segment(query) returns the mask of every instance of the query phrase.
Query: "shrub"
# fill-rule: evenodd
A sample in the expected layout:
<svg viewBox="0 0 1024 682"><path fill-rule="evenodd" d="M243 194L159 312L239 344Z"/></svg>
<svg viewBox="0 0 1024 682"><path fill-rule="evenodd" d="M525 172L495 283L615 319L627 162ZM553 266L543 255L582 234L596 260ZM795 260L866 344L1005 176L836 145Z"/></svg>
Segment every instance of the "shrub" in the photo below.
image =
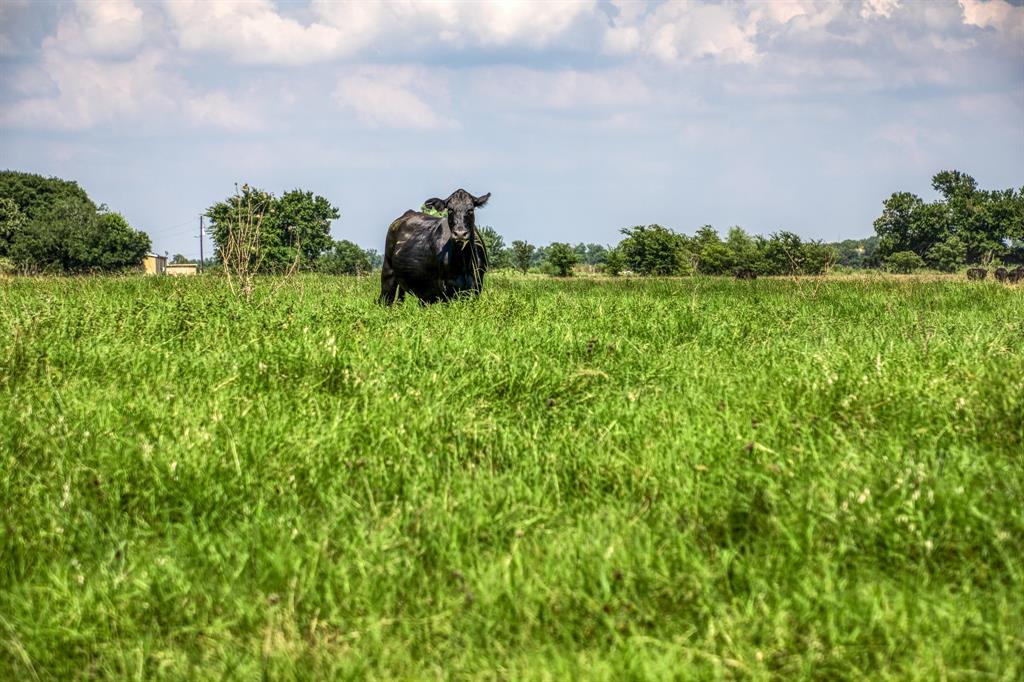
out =
<svg viewBox="0 0 1024 682"><path fill-rule="evenodd" d="M909 274L921 268L925 267L925 262L919 255L912 251L899 251L889 256L885 262L886 268L891 272L903 274Z"/></svg>
<svg viewBox="0 0 1024 682"><path fill-rule="evenodd" d="M573 267L578 261L578 257L576 253L570 245L566 243L555 242L550 245L547 250L547 261L551 268L557 276L566 277L571 276Z"/></svg>

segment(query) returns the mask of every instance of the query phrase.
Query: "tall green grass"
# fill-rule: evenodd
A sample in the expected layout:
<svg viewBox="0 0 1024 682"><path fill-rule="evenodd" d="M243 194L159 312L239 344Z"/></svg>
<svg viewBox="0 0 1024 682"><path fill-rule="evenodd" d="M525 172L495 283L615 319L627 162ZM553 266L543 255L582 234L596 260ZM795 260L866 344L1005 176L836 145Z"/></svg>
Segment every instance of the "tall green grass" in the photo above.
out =
<svg viewBox="0 0 1024 682"><path fill-rule="evenodd" d="M377 307L375 281L308 276L262 283L253 305L238 304L218 278L6 280L0 287L0 679L273 679L462 677L523 679L762 678L1020 679L1024 672L1024 290L967 282L784 280L558 281L494 276L480 300L433 306Z"/></svg>

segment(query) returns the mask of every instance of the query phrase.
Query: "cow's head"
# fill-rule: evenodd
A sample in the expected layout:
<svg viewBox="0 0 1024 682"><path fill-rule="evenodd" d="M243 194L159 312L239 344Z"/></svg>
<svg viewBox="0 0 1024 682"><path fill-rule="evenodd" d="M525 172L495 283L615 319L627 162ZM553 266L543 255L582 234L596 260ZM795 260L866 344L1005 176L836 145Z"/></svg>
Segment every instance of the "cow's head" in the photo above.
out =
<svg viewBox="0 0 1024 682"><path fill-rule="evenodd" d="M480 197L475 197L462 189L458 189L446 200L435 198L429 199L423 204L428 208L441 212L447 211L446 219L450 230L455 240L466 243L475 237L475 222L474 209L484 206L490 197L490 192Z"/></svg>

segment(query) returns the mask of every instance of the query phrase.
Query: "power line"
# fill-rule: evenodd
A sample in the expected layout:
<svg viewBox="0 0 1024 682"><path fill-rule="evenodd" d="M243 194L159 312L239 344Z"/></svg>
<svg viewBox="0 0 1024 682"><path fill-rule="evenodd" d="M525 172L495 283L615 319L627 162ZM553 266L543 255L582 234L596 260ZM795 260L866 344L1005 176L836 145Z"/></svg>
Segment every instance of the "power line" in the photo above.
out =
<svg viewBox="0 0 1024 682"><path fill-rule="evenodd" d="M192 224L193 217L181 222L181 223L171 226L147 232L151 235L165 234L173 230L178 230L177 234L186 231L178 228ZM192 228L188 228L190 232Z"/></svg>

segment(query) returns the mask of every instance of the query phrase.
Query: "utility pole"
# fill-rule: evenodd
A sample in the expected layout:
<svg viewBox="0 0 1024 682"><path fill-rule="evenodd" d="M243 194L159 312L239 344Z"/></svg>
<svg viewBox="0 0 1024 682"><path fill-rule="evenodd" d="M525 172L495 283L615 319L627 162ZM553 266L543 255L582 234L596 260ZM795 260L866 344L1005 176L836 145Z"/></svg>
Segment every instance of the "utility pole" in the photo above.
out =
<svg viewBox="0 0 1024 682"><path fill-rule="evenodd" d="M200 218L199 236L200 258L199 267L198 269L201 274L204 268L203 243L203 239L204 217L201 213Z"/></svg>

